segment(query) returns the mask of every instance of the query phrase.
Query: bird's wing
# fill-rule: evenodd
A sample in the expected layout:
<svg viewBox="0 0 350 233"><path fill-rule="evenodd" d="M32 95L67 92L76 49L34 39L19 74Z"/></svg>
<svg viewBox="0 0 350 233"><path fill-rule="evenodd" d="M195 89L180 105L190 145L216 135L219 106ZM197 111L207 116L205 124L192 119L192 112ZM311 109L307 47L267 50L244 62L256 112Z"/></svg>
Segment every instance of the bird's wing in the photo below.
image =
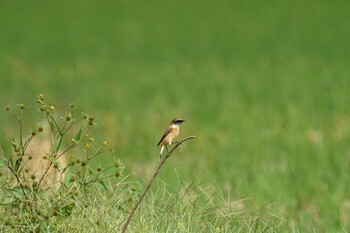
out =
<svg viewBox="0 0 350 233"><path fill-rule="evenodd" d="M158 146L159 146L165 137L170 133L171 129L170 126L164 133L161 138L157 145Z"/></svg>

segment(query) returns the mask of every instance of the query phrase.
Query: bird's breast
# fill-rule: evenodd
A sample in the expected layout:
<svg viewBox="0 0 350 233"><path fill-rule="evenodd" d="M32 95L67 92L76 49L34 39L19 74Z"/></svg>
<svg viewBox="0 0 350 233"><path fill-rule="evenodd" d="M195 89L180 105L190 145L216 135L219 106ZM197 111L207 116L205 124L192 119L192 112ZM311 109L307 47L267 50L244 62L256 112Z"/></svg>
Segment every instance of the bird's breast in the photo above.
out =
<svg viewBox="0 0 350 233"><path fill-rule="evenodd" d="M179 127L172 127L168 135L164 138L163 143L163 145L167 145L171 144L171 143L179 134Z"/></svg>

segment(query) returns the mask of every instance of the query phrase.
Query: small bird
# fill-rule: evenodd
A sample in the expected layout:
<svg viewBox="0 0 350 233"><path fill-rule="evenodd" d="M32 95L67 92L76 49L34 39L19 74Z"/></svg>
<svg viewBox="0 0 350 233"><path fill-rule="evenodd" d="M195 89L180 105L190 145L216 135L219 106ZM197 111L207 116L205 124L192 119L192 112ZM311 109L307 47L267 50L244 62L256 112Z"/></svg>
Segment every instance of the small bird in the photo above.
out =
<svg viewBox="0 0 350 233"><path fill-rule="evenodd" d="M174 118L170 123L166 131L165 131L157 145L157 146L161 145L160 155L160 159L161 159L164 148L166 148L168 151L167 146L170 145L171 145L172 141L179 135L179 127L181 123L185 122L185 120L178 118Z"/></svg>

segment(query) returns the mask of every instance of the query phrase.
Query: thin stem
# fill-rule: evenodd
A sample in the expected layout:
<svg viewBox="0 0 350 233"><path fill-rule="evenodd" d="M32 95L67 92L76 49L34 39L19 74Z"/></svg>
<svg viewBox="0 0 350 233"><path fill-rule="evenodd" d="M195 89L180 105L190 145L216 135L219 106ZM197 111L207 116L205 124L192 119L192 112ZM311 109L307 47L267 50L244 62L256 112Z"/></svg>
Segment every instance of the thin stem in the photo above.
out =
<svg viewBox="0 0 350 233"><path fill-rule="evenodd" d="M80 119L75 121L72 120L70 125L69 125L67 129L62 128L64 129L62 130L64 134L69 131L72 127L83 120L83 118ZM88 128L90 126L88 125L84 128Z"/></svg>
<svg viewBox="0 0 350 233"><path fill-rule="evenodd" d="M142 201L144 197L148 191L155 180L165 162L177 148L178 146L182 145L182 143L190 139L192 139L196 137L194 136L189 136L176 143L176 144L167 154L161 161L152 178L149 182L147 186L144 191L140 197L138 201L133 208L126 222L123 227L122 232L123 233L125 233L128 226L136 210Z"/></svg>
<svg viewBox="0 0 350 233"><path fill-rule="evenodd" d="M59 138L60 137L58 145L56 150L57 151L53 151L51 147L51 155L54 159L56 159L57 154L62 143L64 134L63 136L60 132L59 134ZM44 178L47 174L49 170L53 163L53 162L51 159L45 171L41 177L38 183L37 188L39 189L40 186ZM52 156L53 152L54 152L54 155ZM55 139L56 140L57 140L56 136ZM58 128L57 130L59 130Z"/></svg>
<svg viewBox="0 0 350 233"><path fill-rule="evenodd" d="M32 134L25 142L23 146L23 151L25 152L28 146L34 137Z"/></svg>
<svg viewBox="0 0 350 233"><path fill-rule="evenodd" d="M18 120L19 126L20 136L19 134L20 146L21 154L24 154L23 147L23 130L22 119L23 111L22 109L21 114L22 115L18 116L17 120Z"/></svg>
<svg viewBox="0 0 350 233"><path fill-rule="evenodd" d="M57 130L61 137L63 135L62 131L61 131L59 126L57 122L51 114L47 114L47 117L51 119L50 121L48 118L48 122L50 123L54 123ZM53 127L50 126L50 127L53 131Z"/></svg>
<svg viewBox="0 0 350 233"><path fill-rule="evenodd" d="M7 163L7 166L9 169L14 175L20 187L22 192L24 195L27 200L28 198L26 192L24 190L23 185L19 178L17 174L12 168L9 163L8 165Z"/></svg>
<svg viewBox="0 0 350 233"><path fill-rule="evenodd" d="M59 154L58 153L56 159L58 159L64 154L68 151L79 146L83 143L84 143L85 139L84 137L81 141L80 139L80 142L78 142L75 144L69 146ZM84 135L88 133L90 128L89 129L89 125L87 125L87 127L86 125L82 131L82 135L83 133Z"/></svg>

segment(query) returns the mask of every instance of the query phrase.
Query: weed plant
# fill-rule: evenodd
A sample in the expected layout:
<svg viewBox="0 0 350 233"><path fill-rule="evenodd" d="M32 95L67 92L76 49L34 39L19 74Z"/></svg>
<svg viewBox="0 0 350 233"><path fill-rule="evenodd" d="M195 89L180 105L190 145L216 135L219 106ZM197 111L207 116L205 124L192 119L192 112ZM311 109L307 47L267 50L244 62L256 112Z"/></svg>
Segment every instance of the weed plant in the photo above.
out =
<svg viewBox="0 0 350 233"><path fill-rule="evenodd" d="M99 187L103 187L104 193L108 191L106 181L116 184L122 180L121 176L123 169L121 162L115 158L113 148L108 148L108 140L97 143L90 134L91 128L96 125L94 116L83 113L80 115L76 113L75 105L70 103L70 111L61 116L56 110L55 105L47 103L44 94L39 94L37 101L38 105L37 109L43 113L45 120L40 121L37 128L27 132L24 122L25 114L29 109L26 104L19 104L15 107L6 106L5 110L15 117L18 125L18 135L11 140L12 152L7 154L1 149L1 193L0 204L4 207L2 213L5 218L3 228L9 230L25 232L36 231L43 229L50 230L54 229L54 225L70 216L74 212L79 215L83 213L83 209L89 207L91 203L87 202L90 196L99 197L98 192L103 192ZM98 156L108 152L114 157L114 164L107 167L92 166L92 160ZM38 143L33 140L42 133L48 138L41 138ZM47 150L42 154L40 149L33 149L33 145ZM49 141L49 148L43 147Z"/></svg>

